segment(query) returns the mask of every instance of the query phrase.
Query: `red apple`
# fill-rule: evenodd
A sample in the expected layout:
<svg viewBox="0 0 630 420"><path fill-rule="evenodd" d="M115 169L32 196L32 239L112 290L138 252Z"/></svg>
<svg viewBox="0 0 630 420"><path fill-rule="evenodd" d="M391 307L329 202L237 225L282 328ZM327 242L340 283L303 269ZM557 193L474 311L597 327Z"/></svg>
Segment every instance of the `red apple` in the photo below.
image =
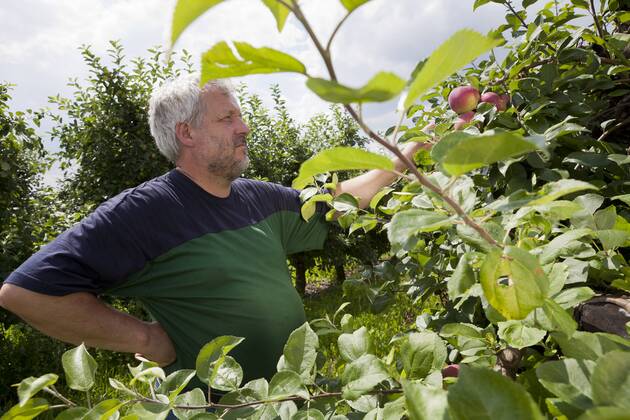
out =
<svg viewBox="0 0 630 420"><path fill-rule="evenodd" d="M456 130L460 130L468 123L472 121L475 115L475 112L471 111L459 115L454 124L454 129Z"/></svg>
<svg viewBox="0 0 630 420"><path fill-rule="evenodd" d="M442 369L442 375L444 378L449 377L458 377L460 368L461 367L457 364L452 364Z"/></svg>
<svg viewBox="0 0 630 420"><path fill-rule="evenodd" d="M503 111L505 110L509 107L510 103L510 96L507 94L502 94L501 96L500 94L501 105L502 106L497 108L501 111Z"/></svg>
<svg viewBox="0 0 630 420"><path fill-rule="evenodd" d="M459 114L474 110L479 102L480 95L478 90L471 86L461 86L452 90L447 99L452 110Z"/></svg>
<svg viewBox="0 0 630 420"><path fill-rule="evenodd" d="M480 102L484 102L493 104L499 111L502 111L506 109L503 106L503 102L500 96L497 94L493 92L486 92L481 95L481 97Z"/></svg>

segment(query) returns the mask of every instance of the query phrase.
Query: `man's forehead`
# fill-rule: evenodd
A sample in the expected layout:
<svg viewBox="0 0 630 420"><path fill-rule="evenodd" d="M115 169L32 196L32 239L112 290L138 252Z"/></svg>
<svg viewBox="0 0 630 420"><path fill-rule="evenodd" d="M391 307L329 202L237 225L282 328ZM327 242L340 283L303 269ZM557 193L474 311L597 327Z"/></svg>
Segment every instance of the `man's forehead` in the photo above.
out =
<svg viewBox="0 0 630 420"><path fill-rule="evenodd" d="M234 110L235 111L239 111L238 102L232 93L223 89L219 88L213 86L204 90L202 94L203 101L206 103L208 111L222 112Z"/></svg>

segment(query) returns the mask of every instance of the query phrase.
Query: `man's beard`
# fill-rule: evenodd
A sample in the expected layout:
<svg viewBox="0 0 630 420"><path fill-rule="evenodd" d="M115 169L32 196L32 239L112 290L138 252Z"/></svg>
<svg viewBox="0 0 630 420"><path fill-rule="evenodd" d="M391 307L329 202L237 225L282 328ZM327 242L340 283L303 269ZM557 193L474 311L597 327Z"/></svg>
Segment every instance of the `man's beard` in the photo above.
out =
<svg viewBox="0 0 630 420"><path fill-rule="evenodd" d="M214 176L225 179L230 182L233 181L242 175L249 165L250 161L247 151L247 147L245 144L245 157L239 161L233 160L227 161L227 159L219 160L208 163L208 171Z"/></svg>

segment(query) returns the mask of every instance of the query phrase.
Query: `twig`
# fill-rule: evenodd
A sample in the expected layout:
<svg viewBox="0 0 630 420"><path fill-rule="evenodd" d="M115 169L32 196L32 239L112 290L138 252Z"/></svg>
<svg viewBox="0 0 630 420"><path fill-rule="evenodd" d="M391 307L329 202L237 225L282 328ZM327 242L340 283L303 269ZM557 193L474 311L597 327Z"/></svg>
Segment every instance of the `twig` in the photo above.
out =
<svg viewBox="0 0 630 420"><path fill-rule="evenodd" d="M524 67L516 74L519 75L533 68L546 64L556 61L558 59L555 57L548 57L550 58L543 59L532 63ZM509 79L509 73L503 77L489 83L492 86L502 84Z"/></svg>
<svg viewBox="0 0 630 420"><path fill-rule="evenodd" d="M60 393L59 393L53 385L44 388L43 390L54 396L62 401L67 406L73 407L77 405L76 404L65 397Z"/></svg>
<svg viewBox="0 0 630 420"><path fill-rule="evenodd" d="M624 126L630 124L630 117L629 117L604 132L596 141L600 142L607 138L611 133Z"/></svg>
<svg viewBox="0 0 630 420"><path fill-rule="evenodd" d="M348 18L351 14L353 12L348 12L339 22L333 31L328 41L325 49L330 56L330 50L332 42L338 31L343 24Z"/></svg>
<svg viewBox="0 0 630 420"><path fill-rule="evenodd" d="M230 410L266 404L283 402L288 401L307 401L321 398L338 397L342 396L342 392L325 392L320 394L312 395L307 399L300 396L293 396L275 399L253 401L239 404L229 405L231 404L210 403L206 405L174 405L173 408L190 410L195 409L201 409L214 408ZM369 392L366 395L387 395L404 393L402 389L392 389L390 390L380 390ZM154 403L158 401L150 401Z"/></svg>
<svg viewBox="0 0 630 420"><path fill-rule="evenodd" d="M522 18L516 11L513 7L511 3L512 2L508 0L505 4L510 10L517 18L520 21L526 31L528 29L528 25L526 23Z"/></svg>
<svg viewBox="0 0 630 420"><path fill-rule="evenodd" d="M395 127L393 134L390 140L390 143L393 144L397 144L396 139L397 135L405 115L405 112L403 111L402 110L400 118L396 126Z"/></svg>
<svg viewBox="0 0 630 420"><path fill-rule="evenodd" d="M590 12L594 20L595 25L599 36L602 39L604 39L604 34L599 21L596 11L594 3L594 0L590 0Z"/></svg>

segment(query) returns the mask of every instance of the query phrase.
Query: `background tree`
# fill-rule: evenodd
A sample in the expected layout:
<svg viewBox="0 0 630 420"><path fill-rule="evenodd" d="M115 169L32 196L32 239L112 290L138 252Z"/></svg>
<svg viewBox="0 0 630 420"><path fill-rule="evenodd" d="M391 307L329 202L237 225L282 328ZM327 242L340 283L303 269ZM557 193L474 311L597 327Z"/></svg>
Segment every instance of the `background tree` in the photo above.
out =
<svg viewBox="0 0 630 420"><path fill-rule="evenodd" d="M42 116L42 112L22 111L10 112L8 103L10 99L9 85L3 82L0 86L0 246L0 277L4 277L32 253L36 239L34 230L38 223L33 217L37 191L41 188L42 176L48 165L47 155L40 137L35 130Z"/></svg>
<svg viewBox="0 0 630 420"><path fill-rule="evenodd" d="M192 70L191 58L185 51L177 64L173 59L163 63L163 52L158 49L150 49L151 56L147 59L135 58L127 63L121 45L113 40L108 53L110 65L104 64L102 58L95 55L88 46L81 47L81 52L90 74L84 85L74 78L71 83L75 90L71 98L55 96L50 100L58 109L50 115L56 123L50 136L59 142L61 149L59 156L67 172L63 184L61 196L79 205L95 206L124 190L160 175L173 167L160 153L151 136L148 121L148 103L153 87L167 79Z"/></svg>

